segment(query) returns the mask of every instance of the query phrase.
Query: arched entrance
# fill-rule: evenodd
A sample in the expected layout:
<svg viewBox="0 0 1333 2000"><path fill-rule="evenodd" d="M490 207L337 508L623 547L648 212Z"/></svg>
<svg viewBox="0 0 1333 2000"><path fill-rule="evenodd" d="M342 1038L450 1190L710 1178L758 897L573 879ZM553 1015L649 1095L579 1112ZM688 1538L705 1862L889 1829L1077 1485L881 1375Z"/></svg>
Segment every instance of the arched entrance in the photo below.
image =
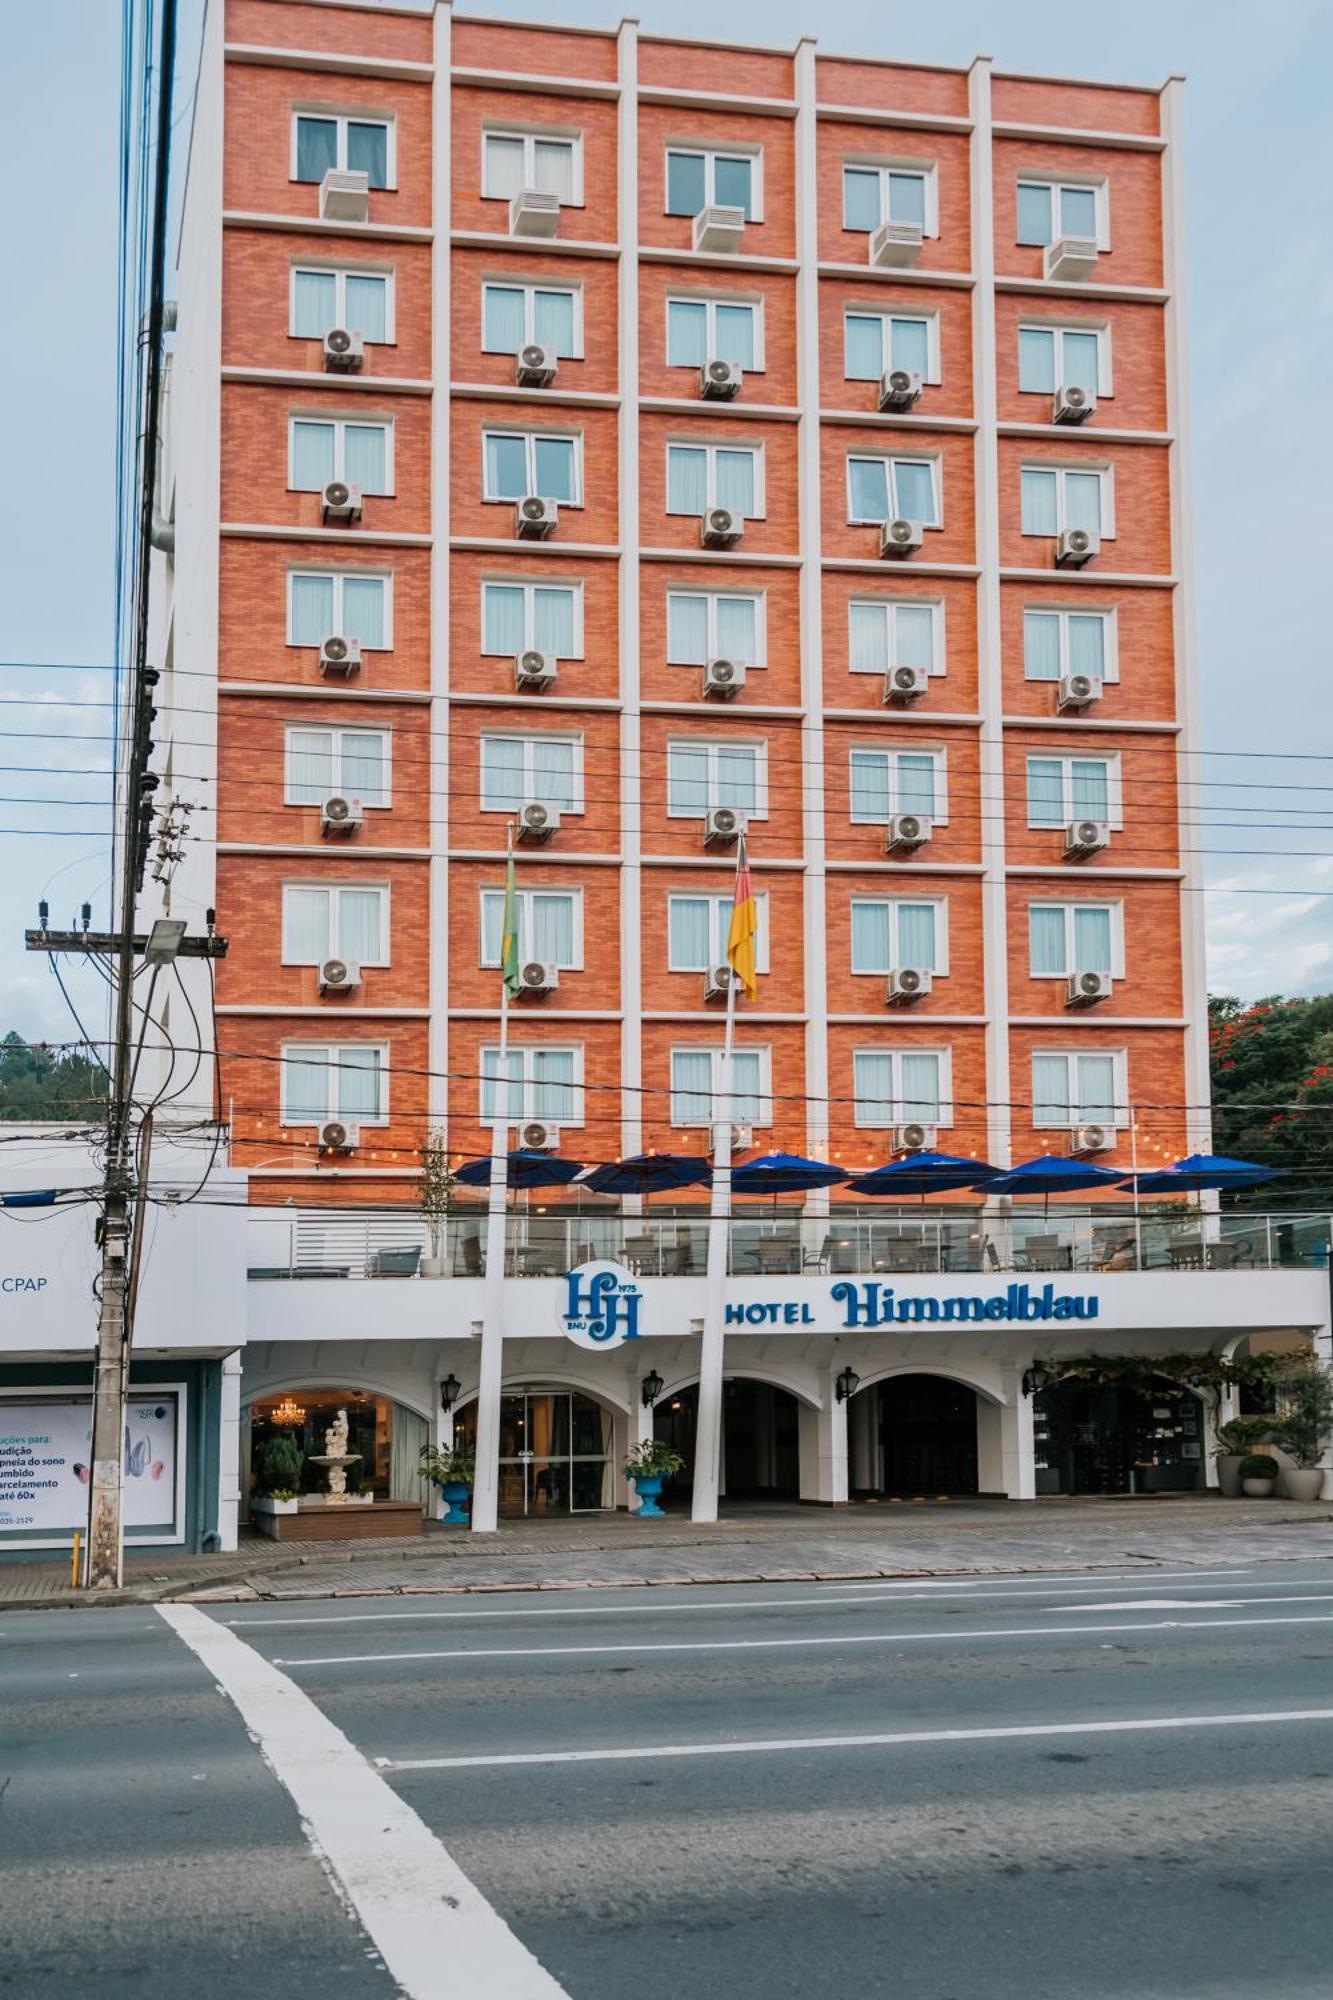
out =
<svg viewBox="0 0 1333 2000"><path fill-rule="evenodd" d="M390 1397L372 1390L318 1385L255 1396L248 1408L249 1445L243 1453L243 1481L247 1498L260 1471L265 1446L275 1437L292 1441L304 1455L300 1491L312 1495L326 1491L325 1469L311 1461L324 1451L324 1436L340 1408L347 1412L349 1462L346 1485L350 1493L371 1493L380 1500L428 1502L428 1490L421 1481L419 1455L430 1434L426 1418Z"/></svg>
<svg viewBox="0 0 1333 2000"><path fill-rule="evenodd" d="M612 1412L587 1394L564 1386L535 1385L507 1387L501 1396L497 1510L502 1518L521 1519L559 1516L615 1508L617 1489ZM475 1447L476 1407L473 1402L457 1411L454 1427L455 1444Z"/></svg>
<svg viewBox="0 0 1333 2000"><path fill-rule="evenodd" d="M799 1496L799 1405L796 1396L775 1384L742 1376L723 1380L723 1430L720 1493L725 1500L797 1500ZM686 1502L692 1492L696 1447L698 1385L690 1385L659 1401L654 1414L654 1436L681 1451L687 1469L668 1484L667 1498Z"/></svg>
<svg viewBox="0 0 1333 2000"><path fill-rule="evenodd" d="M1196 1490L1203 1478L1203 1409L1195 1393L1165 1379L1148 1387L1070 1379L1046 1386L1034 1399L1034 1438L1037 1494L1103 1495Z"/></svg>
<svg viewBox="0 0 1333 2000"><path fill-rule="evenodd" d="M917 1496L978 1493L978 1398L972 1387L939 1375L922 1373L893 1376L877 1384L870 1392L876 1399L875 1425L878 1447L878 1490L889 1496Z"/></svg>

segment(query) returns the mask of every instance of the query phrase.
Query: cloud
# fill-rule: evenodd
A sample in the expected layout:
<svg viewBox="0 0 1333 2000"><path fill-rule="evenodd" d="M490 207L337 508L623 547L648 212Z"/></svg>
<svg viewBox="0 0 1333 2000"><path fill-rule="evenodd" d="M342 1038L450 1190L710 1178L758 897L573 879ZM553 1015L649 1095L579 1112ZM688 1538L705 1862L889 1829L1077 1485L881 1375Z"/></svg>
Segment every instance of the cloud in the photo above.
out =
<svg viewBox="0 0 1333 2000"><path fill-rule="evenodd" d="M1231 872L1212 886L1206 898L1206 947L1209 988L1248 1000L1278 991L1289 996L1306 996L1333 990L1333 896L1292 892L1275 868L1257 864ZM1333 883L1333 857L1309 860L1303 870L1314 884Z"/></svg>

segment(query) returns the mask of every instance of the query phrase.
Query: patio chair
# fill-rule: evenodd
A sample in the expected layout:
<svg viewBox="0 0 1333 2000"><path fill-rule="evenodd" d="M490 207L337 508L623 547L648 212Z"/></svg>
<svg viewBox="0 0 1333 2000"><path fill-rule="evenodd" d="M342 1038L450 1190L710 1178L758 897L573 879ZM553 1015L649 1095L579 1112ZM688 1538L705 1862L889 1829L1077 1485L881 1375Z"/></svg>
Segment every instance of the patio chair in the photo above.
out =
<svg viewBox="0 0 1333 2000"><path fill-rule="evenodd" d="M1128 1235L1118 1232L1114 1234L1101 1233L1094 1235L1092 1247L1091 1260L1093 1268L1099 1271L1109 1271L1135 1267L1135 1240L1132 1233Z"/></svg>
<svg viewBox="0 0 1333 2000"><path fill-rule="evenodd" d="M1057 1234L1028 1236L1022 1253L1024 1269L1033 1272L1046 1272L1068 1270L1072 1269L1073 1257L1072 1246L1062 1243Z"/></svg>
<svg viewBox="0 0 1333 2000"><path fill-rule="evenodd" d="M936 1268L937 1257L932 1247L920 1242L904 1241L889 1241L873 1259L877 1269L892 1273L924 1272Z"/></svg>
<svg viewBox="0 0 1333 2000"><path fill-rule="evenodd" d="M774 1237L761 1237L758 1244L758 1263L760 1272L765 1275L790 1274L799 1270L799 1239L795 1237Z"/></svg>
<svg viewBox="0 0 1333 2000"><path fill-rule="evenodd" d="M373 1252L368 1263L368 1277L411 1277L416 1275L421 1257L420 1245L406 1248L381 1249Z"/></svg>
<svg viewBox="0 0 1333 2000"><path fill-rule="evenodd" d="M659 1275L661 1266L661 1253L659 1239L650 1233L626 1238L624 1242L624 1259L629 1269L637 1275Z"/></svg>
<svg viewBox="0 0 1333 2000"><path fill-rule="evenodd" d="M671 1276L682 1276L695 1275L698 1271L699 1267L696 1261L694 1240L691 1235L668 1247L666 1252L665 1273Z"/></svg>
<svg viewBox="0 0 1333 2000"><path fill-rule="evenodd" d="M482 1276L484 1271L483 1248L480 1236L470 1235L460 1238L456 1255L461 1257L462 1276Z"/></svg>
<svg viewBox="0 0 1333 2000"><path fill-rule="evenodd" d="M1167 1245L1167 1257L1171 1268L1177 1270L1199 1270L1205 1268L1205 1247L1201 1235L1178 1239Z"/></svg>

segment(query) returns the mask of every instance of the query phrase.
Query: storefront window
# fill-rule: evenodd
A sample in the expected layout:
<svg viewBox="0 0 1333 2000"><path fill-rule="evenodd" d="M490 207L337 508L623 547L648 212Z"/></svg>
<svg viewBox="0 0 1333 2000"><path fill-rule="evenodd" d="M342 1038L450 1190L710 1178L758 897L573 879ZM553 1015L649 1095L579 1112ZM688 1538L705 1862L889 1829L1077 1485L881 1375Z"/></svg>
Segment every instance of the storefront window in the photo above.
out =
<svg viewBox="0 0 1333 2000"><path fill-rule="evenodd" d="M419 1448L429 1440L426 1419L386 1396L367 1391L324 1387L291 1391L257 1400L251 1407L251 1467L256 1466L264 1444L276 1436L293 1440L306 1456L300 1491L315 1494L326 1491L325 1468L310 1461L324 1452L324 1435L341 1408L348 1417L348 1452L357 1458L348 1468L347 1487L351 1493L371 1493L382 1499L415 1500L424 1496L419 1474Z"/></svg>

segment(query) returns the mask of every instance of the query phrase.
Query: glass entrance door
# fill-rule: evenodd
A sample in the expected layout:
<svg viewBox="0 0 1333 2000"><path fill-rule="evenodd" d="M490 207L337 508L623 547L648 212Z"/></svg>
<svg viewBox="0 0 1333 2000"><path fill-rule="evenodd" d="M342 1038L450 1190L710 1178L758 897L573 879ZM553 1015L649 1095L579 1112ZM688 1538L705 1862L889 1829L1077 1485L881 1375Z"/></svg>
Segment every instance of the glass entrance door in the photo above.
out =
<svg viewBox="0 0 1333 2000"><path fill-rule="evenodd" d="M526 1390L504 1395L501 1404L498 1482L500 1516L511 1518L531 1518L598 1510L615 1504L609 1488L610 1416L592 1399L577 1392Z"/></svg>

